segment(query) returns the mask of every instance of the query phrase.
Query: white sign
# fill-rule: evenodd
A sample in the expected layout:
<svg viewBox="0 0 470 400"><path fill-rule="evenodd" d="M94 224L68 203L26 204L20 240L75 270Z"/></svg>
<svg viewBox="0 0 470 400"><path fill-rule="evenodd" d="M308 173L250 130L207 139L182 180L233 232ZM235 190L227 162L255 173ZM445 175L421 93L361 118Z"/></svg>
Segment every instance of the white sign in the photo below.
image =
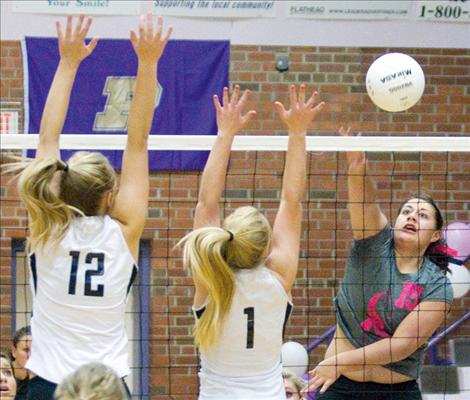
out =
<svg viewBox="0 0 470 400"><path fill-rule="evenodd" d="M0 110L0 134L18 134L18 111L10 110Z"/></svg>
<svg viewBox="0 0 470 400"><path fill-rule="evenodd" d="M140 1L99 0L34 0L32 1L18 0L13 3L13 12L30 13L59 14L76 14L97 15L101 14L110 15L133 15L141 13L141 5Z"/></svg>
<svg viewBox="0 0 470 400"><path fill-rule="evenodd" d="M256 1L218 0L214 1L202 0L153 0L153 10L154 14L161 15L181 16L190 17L209 17L232 18L247 18L270 17L275 17L274 10L276 1Z"/></svg>
<svg viewBox="0 0 470 400"><path fill-rule="evenodd" d="M457 0L423 1L417 1L417 11L416 18L419 20L430 20L438 22L470 22L470 1L462 0Z"/></svg>
<svg viewBox="0 0 470 400"><path fill-rule="evenodd" d="M392 0L384 1L340 1L317 0L315 1L289 1L287 4L287 16L291 18L333 19L347 19L351 20L358 19L400 19L408 17L411 1Z"/></svg>

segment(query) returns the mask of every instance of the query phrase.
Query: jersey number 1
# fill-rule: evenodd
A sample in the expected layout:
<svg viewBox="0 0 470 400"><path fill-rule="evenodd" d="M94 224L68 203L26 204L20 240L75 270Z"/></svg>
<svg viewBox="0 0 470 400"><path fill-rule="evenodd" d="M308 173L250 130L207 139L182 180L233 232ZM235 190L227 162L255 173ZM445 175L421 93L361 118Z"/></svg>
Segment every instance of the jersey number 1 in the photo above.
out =
<svg viewBox="0 0 470 400"><path fill-rule="evenodd" d="M85 264L92 264L95 259L96 261L97 269L87 269L85 272L85 281L84 294L85 296L102 297L104 296L104 284L98 284L96 289L92 289L92 276L104 276L104 253L86 253ZM69 253L72 258L72 263L69 283L68 294L72 295L76 295L77 275L79 263L80 252L76 251L71 251Z"/></svg>
<svg viewBox="0 0 470 400"><path fill-rule="evenodd" d="M254 348L254 307L248 307L244 309L244 314L248 315L247 316L247 336L246 349L250 349Z"/></svg>

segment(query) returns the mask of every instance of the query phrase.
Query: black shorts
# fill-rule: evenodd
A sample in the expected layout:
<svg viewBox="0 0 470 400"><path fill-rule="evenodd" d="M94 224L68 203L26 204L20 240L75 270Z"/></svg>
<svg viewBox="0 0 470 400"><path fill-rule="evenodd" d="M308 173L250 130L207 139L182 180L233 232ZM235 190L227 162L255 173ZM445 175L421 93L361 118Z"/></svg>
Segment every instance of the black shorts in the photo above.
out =
<svg viewBox="0 0 470 400"><path fill-rule="evenodd" d="M57 384L53 383L42 378L37 376L30 380L28 387L28 400L54 400L54 394ZM129 399L131 399L131 394L129 389L123 377L122 381Z"/></svg>
<svg viewBox="0 0 470 400"><path fill-rule="evenodd" d="M421 393L418 384L414 380L396 384L383 384L371 382L357 382L349 379L341 375L328 389L324 394L317 396L317 400L404 400L422 400Z"/></svg>

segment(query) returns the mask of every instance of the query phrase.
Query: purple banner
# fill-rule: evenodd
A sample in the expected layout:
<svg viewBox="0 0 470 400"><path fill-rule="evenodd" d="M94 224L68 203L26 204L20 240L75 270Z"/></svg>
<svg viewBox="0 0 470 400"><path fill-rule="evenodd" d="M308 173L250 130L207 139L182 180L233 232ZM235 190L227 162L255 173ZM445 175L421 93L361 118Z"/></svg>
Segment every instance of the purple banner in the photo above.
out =
<svg viewBox="0 0 470 400"><path fill-rule="evenodd" d="M174 40L169 42L159 63L158 74L159 88L151 134L165 135L215 135L217 131L215 112L212 99L213 93L221 96L224 86L228 86L230 46L228 41L184 41ZM137 59L129 40L101 39L95 50L80 66L72 92L69 109L63 130L64 134L126 134L128 112L135 84L135 76L137 69ZM28 90L29 129L27 133L38 133L43 109L52 80L59 61L57 40L48 38L25 38L28 67L28 74L25 78ZM150 170L201 170L204 166L208 155L207 151L150 151ZM105 153L116 168L120 168L122 155L122 151L106 151ZM70 155L70 151L64 151L61 156L66 160Z"/></svg>

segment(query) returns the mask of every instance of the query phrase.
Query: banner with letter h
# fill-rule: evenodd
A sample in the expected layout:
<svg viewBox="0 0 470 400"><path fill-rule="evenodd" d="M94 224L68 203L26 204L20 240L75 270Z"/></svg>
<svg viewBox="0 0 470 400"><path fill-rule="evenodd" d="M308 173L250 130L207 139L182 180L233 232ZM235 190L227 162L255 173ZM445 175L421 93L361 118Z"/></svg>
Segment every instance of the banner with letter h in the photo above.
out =
<svg viewBox="0 0 470 400"><path fill-rule="evenodd" d="M213 94L222 95L223 87L228 85L230 46L229 41L202 41L174 40L169 42L158 66L158 88L151 134L165 135L215 135L217 131L215 112L212 98ZM113 39L101 39L93 53L80 65L73 88L63 134L126 134L129 110L135 86L135 76L137 69L137 59L129 40ZM57 39L26 37L25 42L27 69L25 76L25 91L28 95L25 116L27 133L38 133L43 109L59 60ZM150 170L199 170L203 168L207 159L208 151L151 151L149 155ZM114 167L120 168L123 151L105 151ZM64 151L61 158L66 159L70 156L71 151Z"/></svg>

